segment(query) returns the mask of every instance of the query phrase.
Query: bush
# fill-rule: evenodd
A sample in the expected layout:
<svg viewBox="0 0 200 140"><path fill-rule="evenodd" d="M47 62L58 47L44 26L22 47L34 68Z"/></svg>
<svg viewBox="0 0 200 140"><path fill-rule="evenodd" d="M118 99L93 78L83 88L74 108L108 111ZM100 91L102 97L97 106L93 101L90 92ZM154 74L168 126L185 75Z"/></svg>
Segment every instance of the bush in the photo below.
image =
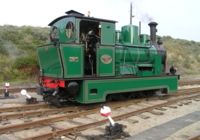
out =
<svg viewBox="0 0 200 140"><path fill-rule="evenodd" d="M38 73L38 68L39 70L37 59L36 61L36 56L28 56L24 57L21 57L16 59L13 66L13 69L17 69L19 72L22 78L33 76L36 76Z"/></svg>
<svg viewBox="0 0 200 140"><path fill-rule="evenodd" d="M2 82L6 80L13 81L23 79L28 79L36 77L38 72L38 64L36 55L36 51L37 47L46 43L48 39L49 28L43 28L27 26L18 27L16 26L7 25L3 26L0 26L0 68L1 66L0 73L0 82Z"/></svg>

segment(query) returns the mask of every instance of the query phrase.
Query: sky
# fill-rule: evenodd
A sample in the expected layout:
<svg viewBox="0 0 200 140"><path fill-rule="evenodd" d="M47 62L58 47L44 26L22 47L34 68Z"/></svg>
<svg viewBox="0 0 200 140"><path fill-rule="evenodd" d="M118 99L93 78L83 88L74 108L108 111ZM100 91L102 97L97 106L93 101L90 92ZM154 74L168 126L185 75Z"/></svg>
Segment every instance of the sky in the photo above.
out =
<svg viewBox="0 0 200 140"><path fill-rule="evenodd" d="M65 12L72 9L87 15L88 11L90 11L90 16L99 18L115 20L117 23L116 29L120 29L124 25L128 25L130 21L129 14L130 16L130 3L132 3L133 9L133 15L135 16L133 19L133 24L137 25L140 20L142 23L142 33L149 34L149 30L148 23L151 21L155 21L158 23L157 30L158 30L157 34L163 36L170 36L174 38L184 39L188 40L192 40L200 42L200 4L200 0L1 0L0 2L1 6L0 11L0 25L33 26L47 27L50 22L56 18L60 16L65 15Z"/></svg>

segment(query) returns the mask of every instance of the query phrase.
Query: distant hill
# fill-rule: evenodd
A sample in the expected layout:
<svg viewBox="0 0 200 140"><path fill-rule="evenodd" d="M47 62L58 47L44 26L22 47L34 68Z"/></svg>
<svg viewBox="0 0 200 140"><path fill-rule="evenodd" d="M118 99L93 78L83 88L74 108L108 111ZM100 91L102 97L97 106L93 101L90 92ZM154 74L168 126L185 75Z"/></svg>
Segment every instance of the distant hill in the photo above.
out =
<svg viewBox="0 0 200 140"><path fill-rule="evenodd" d="M28 79L35 79L36 76L38 72L38 64L36 52L36 49L39 45L46 44L48 39L49 29L49 28L32 27L28 26L17 27L17 26L6 25L4 26L0 26L0 82L4 81L8 81Z"/></svg>
<svg viewBox="0 0 200 140"><path fill-rule="evenodd" d="M185 75L200 74L200 42L190 41L185 40L181 39L173 39L172 37L168 36L163 36L162 39L165 47L167 51L168 63L170 65L174 64L178 69L178 70L181 75Z"/></svg>
<svg viewBox="0 0 200 140"><path fill-rule="evenodd" d="M13 81L21 79L21 80L26 79L36 79L38 72L38 64L36 52L36 48L42 44L46 44L48 40L49 28L34 27L28 26L17 27L17 26L6 25L4 26L0 26L0 82L7 81ZM169 36L165 36L162 38L164 46L167 50L168 62L169 66L173 64L177 67L180 74L183 75L195 74L199 74L200 70L200 42L189 41L180 39L174 39Z"/></svg>

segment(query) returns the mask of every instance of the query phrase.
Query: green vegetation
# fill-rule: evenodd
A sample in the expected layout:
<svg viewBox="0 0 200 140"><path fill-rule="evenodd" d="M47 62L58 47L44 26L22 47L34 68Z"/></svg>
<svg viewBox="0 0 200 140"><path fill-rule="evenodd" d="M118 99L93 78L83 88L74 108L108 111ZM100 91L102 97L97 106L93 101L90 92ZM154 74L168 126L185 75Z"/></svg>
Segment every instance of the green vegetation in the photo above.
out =
<svg viewBox="0 0 200 140"><path fill-rule="evenodd" d="M4 25L6 26L0 26L0 82L7 81L20 81L24 80L29 81L36 81L38 72L38 64L36 52L36 48L41 45L47 43L48 39L49 28L45 28L35 27L25 26L19 27L8 25Z"/></svg>
<svg viewBox="0 0 200 140"><path fill-rule="evenodd" d="M168 64L169 66L173 64L178 68L178 72L182 75L194 75L199 74L200 70L200 42L190 41L185 40L181 39L174 39L168 36L164 36L163 38L164 46L167 50Z"/></svg>
<svg viewBox="0 0 200 140"><path fill-rule="evenodd" d="M24 81L22 80L31 81L36 81L38 73L38 64L36 52L36 48L41 45L46 44L48 41L49 28L34 27L26 26L19 27L8 25L0 26L0 83L6 81ZM173 64L177 67L180 74L184 75L199 74L200 70L200 42L189 41L180 39L174 39L168 36L163 37L164 46L167 50L168 58L168 64L169 66Z"/></svg>

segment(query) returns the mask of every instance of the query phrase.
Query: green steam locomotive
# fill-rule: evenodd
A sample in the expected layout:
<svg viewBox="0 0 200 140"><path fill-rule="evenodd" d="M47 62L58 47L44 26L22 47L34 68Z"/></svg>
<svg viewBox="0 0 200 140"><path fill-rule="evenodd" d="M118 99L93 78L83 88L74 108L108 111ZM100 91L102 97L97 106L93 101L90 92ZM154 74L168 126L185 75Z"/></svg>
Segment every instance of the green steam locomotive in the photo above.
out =
<svg viewBox="0 0 200 140"><path fill-rule="evenodd" d="M166 52L162 45L162 41L156 38L156 30L157 23L153 22L149 23L150 29L150 35L140 33L138 26L132 25L123 26L120 31L116 31L115 26L115 21L85 16L81 13L71 10L64 15L52 21L49 25L52 28L49 35L50 39L50 44L39 47L37 51L40 68L40 77L41 93L45 101L46 101L59 106L62 101L73 101L86 104L90 103L105 102L107 99L112 100L118 98L129 98L134 97L135 92L142 91L148 94L151 91L160 91L164 93L172 93L177 91L178 76L176 74L176 69L172 67L169 73L166 73Z"/></svg>

